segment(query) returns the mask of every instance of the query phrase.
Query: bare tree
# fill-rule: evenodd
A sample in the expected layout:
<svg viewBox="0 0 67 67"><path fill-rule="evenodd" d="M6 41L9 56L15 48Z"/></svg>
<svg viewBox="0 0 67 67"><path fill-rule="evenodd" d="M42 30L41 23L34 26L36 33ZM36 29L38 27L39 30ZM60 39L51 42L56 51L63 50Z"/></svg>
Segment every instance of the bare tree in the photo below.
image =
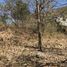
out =
<svg viewBox="0 0 67 67"><path fill-rule="evenodd" d="M55 6L56 0L36 0L36 14L37 24L38 36L38 47L41 52L42 50L42 43L41 38L42 40L42 36L41 27L42 29L41 25L43 21L43 17L45 20L44 16L44 14L49 14L50 12L50 16L53 11L53 7ZM47 21L45 21L45 22L46 22Z"/></svg>
<svg viewBox="0 0 67 67"><path fill-rule="evenodd" d="M38 35L38 47L41 52L42 50L41 46L42 46L41 38L40 25L41 20L40 17L40 5L37 0L36 1L36 6L37 18L37 23Z"/></svg>

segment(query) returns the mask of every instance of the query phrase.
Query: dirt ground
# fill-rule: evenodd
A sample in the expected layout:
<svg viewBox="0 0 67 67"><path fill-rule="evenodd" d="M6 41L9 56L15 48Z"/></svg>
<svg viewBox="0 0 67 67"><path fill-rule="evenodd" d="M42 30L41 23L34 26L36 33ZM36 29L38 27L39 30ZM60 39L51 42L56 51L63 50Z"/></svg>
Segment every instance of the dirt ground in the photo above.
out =
<svg viewBox="0 0 67 67"><path fill-rule="evenodd" d="M37 40L37 36L36 34L32 34L24 33L23 31L23 33L19 35L15 35L14 31L12 31L9 29L5 31L1 31L0 34L0 59L1 57L0 62L1 64L9 67L10 63L12 67L21 67L21 66L25 67L24 64L25 64L24 62L22 66L21 64L19 66L19 60L20 62L21 63L22 63L21 58L22 60L21 56L25 56L23 57L31 59L29 61L28 60L26 59L23 60L26 62L27 67L36 67L35 64L36 60L38 63L44 64L49 63L57 63L63 61L65 61L67 58L67 36L63 34L59 33L51 34L49 35L48 33L43 35L42 38L42 46L43 52L38 51L37 45L38 47L37 42L38 42ZM27 60L29 63L27 66L27 64ZM33 64L35 65L32 66L32 64ZM30 66L28 66L29 64L30 64ZM2 67L1 65L0 67ZM42 67L44 67L43 65ZM63 67L65 67L64 65ZM19 59L18 58L19 56Z"/></svg>

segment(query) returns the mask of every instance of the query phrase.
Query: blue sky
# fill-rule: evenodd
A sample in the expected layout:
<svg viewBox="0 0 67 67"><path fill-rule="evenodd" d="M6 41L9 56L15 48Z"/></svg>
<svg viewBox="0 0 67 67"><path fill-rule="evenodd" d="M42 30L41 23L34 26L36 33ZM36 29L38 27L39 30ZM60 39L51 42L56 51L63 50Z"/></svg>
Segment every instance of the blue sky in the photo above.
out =
<svg viewBox="0 0 67 67"><path fill-rule="evenodd" d="M1 3L5 2L3 1L5 0L0 0Z"/></svg>
<svg viewBox="0 0 67 67"><path fill-rule="evenodd" d="M67 0L57 0L58 2L62 4L67 3ZM5 0L0 0L1 3L5 2L3 1ZM29 1L33 1L35 0L31 0Z"/></svg>
<svg viewBox="0 0 67 67"><path fill-rule="evenodd" d="M61 6L63 4L67 5L67 0L58 0L58 4L56 5Z"/></svg>
<svg viewBox="0 0 67 67"><path fill-rule="evenodd" d="M62 3L63 4L67 5L67 0L56 0L58 1L57 6L58 7L62 7ZM35 7L33 7L33 4L34 0L30 0L29 7L29 9L32 13L34 11ZM1 3L5 2L3 1L5 0L0 0ZM27 0L23 0L25 1Z"/></svg>
<svg viewBox="0 0 67 67"><path fill-rule="evenodd" d="M55 8L65 6L67 5L67 0L57 0L57 4ZM35 7L33 7L33 4L34 0L30 0L29 7L30 5L29 10L32 12L34 12ZM65 4L65 5L64 6L64 4Z"/></svg>

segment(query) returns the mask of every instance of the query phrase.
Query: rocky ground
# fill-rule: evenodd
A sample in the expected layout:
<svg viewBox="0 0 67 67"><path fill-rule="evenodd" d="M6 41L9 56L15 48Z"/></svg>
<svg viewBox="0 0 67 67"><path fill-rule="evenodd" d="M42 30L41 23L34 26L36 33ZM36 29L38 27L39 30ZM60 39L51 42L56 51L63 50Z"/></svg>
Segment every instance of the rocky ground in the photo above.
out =
<svg viewBox="0 0 67 67"><path fill-rule="evenodd" d="M66 62L67 64L67 38L66 38L67 36L63 34L52 34L54 35L43 34L46 35L42 37L42 46L43 52L38 51L37 44L37 35L33 34L24 33L24 32L19 35L17 34L14 33L16 32L9 30L11 29L6 29L8 30L2 31L0 33L0 67L46 67L50 66L51 67L67 67Z"/></svg>

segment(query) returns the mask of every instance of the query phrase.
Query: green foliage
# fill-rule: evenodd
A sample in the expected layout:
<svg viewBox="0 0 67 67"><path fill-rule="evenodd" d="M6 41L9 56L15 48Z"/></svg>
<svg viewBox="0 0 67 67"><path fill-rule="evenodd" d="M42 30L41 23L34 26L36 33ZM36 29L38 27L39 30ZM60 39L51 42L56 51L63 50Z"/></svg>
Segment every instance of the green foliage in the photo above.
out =
<svg viewBox="0 0 67 67"><path fill-rule="evenodd" d="M21 21L25 19L25 18L28 14L29 12L27 8L27 4L23 3L21 0L17 0L15 3L15 5L12 10L12 16L14 19L21 20Z"/></svg>
<svg viewBox="0 0 67 67"><path fill-rule="evenodd" d="M7 15L5 14L1 16L0 19L0 24L6 24L6 19L8 19Z"/></svg>

